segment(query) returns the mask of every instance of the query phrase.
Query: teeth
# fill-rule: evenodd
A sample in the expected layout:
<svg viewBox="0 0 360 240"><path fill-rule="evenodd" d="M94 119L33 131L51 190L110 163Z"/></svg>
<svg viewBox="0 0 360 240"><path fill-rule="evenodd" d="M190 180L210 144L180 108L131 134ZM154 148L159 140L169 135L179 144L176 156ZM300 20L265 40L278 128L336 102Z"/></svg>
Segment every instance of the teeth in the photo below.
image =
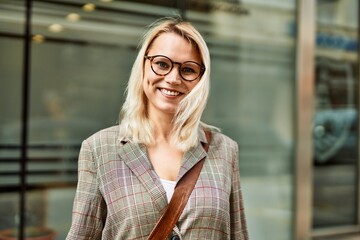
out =
<svg viewBox="0 0 360 240"><path fill-rule="evenodd" d="M176 96L180 94L180 92L167 90L165 89L161 89L161 92L167 95L174 96Z"/></svg>

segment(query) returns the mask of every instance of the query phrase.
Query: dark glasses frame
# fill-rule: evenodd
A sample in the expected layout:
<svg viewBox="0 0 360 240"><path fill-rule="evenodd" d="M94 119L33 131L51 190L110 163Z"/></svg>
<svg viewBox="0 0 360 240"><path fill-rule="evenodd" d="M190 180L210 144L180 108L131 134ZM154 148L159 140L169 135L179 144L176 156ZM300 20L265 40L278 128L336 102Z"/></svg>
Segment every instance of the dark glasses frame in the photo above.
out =
<svg viewBox="0 0 360 240"><path fill-rule="evenodd" d="M162 55L155 55L151 56L145 55L144 58L150 61L150 65L153 72L157 75L161 76L165 76L169 74L172 70L174 66L174 64L178 64L179 66L179 74L183 80L190 82L194 81L200 77L202 76L206 69L205 66L202 65L194 61L187 61L182 63L173 61L169 57ZM152 62L156 57L162 57L168 59L171 64L171 66L167 73L163 74L160 74L154 70ZM198 75L193 79L185 79L181 72L181 68L183 64L187 64L185 63L192 63L197 65L200 67L200 71Z"/></svg>

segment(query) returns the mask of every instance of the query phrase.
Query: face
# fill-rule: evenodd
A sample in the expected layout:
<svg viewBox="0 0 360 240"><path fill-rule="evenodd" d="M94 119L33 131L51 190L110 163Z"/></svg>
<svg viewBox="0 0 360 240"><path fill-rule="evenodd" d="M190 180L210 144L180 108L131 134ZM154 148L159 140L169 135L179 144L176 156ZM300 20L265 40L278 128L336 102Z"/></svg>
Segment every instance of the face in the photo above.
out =
<svg viewBox="0 0 360 240"><path fill-rule="evenodd" d="M154 73L151 67L151 61L147 58L145 61L143 85L144 92L148 101L147 109L150 116L154 114L168 114L173 115L176 111L178 105L181 100L196 86L199 81L200 77L191 82L183 80L179 73L179 64L174 64L173 68L166 76L160 76ZM177 34L173 33L163 33L154 40L147 53L148 56L161 55L167 56L169 58L174 62L182 63L188 61L193 61L198 63L202 62L199 52L194 48L190 42Z"/></svg>

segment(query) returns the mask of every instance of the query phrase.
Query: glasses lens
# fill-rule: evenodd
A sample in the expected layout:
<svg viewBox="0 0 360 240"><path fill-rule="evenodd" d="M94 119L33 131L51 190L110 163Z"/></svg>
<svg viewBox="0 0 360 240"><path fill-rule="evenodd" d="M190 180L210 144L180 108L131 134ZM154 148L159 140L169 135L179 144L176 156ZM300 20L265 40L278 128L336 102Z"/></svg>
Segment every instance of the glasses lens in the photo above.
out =
<svg viewBox="0 0 360 240"><path fill-rule="evenodd" d="M168 73L172 68L172 62L168 58L161 56L156 56L158 57L154 57L152 61L152 68L154 72L160 75L164 75Z"/></svg>
<svg viewBox="0 0 360 240"><path fill-rule="evenodd" d="M186 80L191 81L196 79L201 73L201 67L199 64L192 62L186 62L181 65L180 73L182 77Z"/></svg>
<svg viewBox="0 0 360 240"><path fill-rule="evenodd" d="M180 75L183 79L188 81L192 81L198 78L202 73L202 67L198 63L190 61L181 64L179 70ZM155 73L159 75L164 76L166 75L172 70L173 66L173 62L168 58L164 56L153 56L151 62L151 67L154 72Z"/></svg>

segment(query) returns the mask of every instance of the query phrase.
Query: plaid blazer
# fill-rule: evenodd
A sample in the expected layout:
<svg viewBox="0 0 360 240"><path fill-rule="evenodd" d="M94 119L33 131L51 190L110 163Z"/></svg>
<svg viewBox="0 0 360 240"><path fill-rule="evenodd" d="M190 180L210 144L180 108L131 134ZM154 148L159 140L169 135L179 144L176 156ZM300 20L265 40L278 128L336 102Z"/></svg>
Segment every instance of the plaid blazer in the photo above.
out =
<svg viewBox="0 0 360 240"><path fill-rule="evenodd" d="M140 144L136 144L122 136L119 125L102 130L83 141L79 156L78 169L78 183L73 208L71 227L66 240L95 239L113 240L128 239L146 239L168 204L165 191L147 156L146 146ZM183 161L177 181L197 162L207 155L204 165L196 185L182 214L173 230L181 239L212 239L217 240L224 239L243 240L248 239L240 182L238 163L238 144L219 132L212 132L212 138L208 153L203 149L201 142L207 142L202 128L199 132L199 143L184 155Z"/></svg>

